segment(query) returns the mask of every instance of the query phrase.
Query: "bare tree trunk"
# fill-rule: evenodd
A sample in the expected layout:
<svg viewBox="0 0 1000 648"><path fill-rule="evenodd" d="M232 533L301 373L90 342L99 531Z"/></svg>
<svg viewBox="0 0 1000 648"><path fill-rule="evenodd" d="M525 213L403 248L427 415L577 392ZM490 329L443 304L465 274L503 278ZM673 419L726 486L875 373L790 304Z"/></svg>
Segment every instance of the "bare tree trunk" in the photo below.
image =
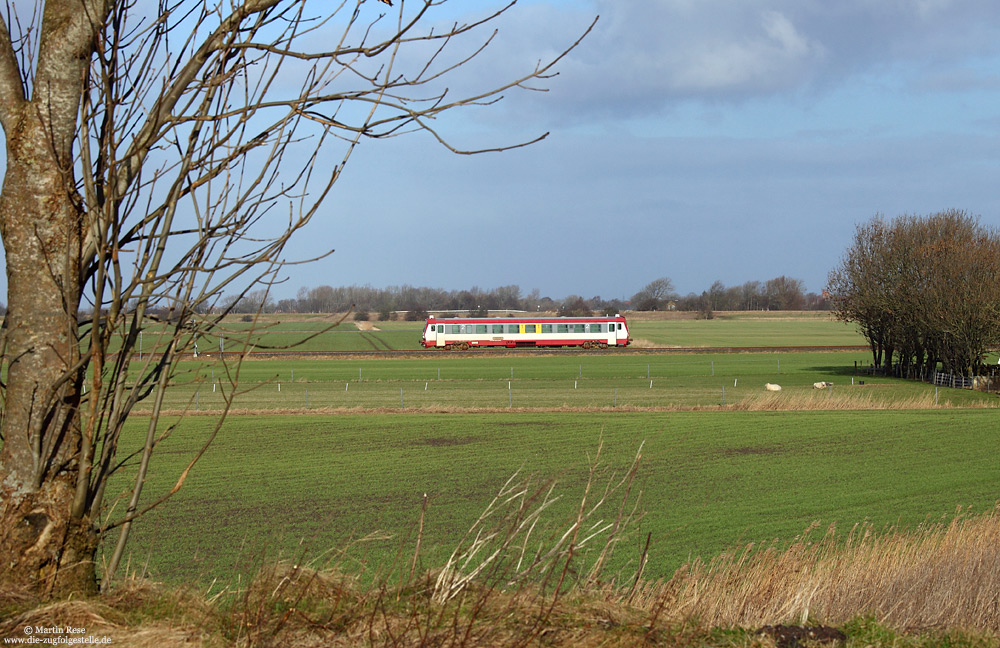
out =
<svg viewBox="0 0 1000 648"><path fill-rule="evenodd" d="M46 136L37 123L10 141L4 196L0 202L8 272L7 355L9 362L2 431L4 440L0 477L0 583L36 590L92 590L94 586L93 556L97 538L86 519L68 519L76 486L81 433L79 417L80 381L77 325L81 213L68 196L67 187L45 148Z"/></svg>
<svg viewBox="0 0 1000 648"><path fill-rule="evenodd" d="M72 147L86 56L95 26L79 17L82 6L78 1L46 4L45 32L31 99L16 96L9 78L5 79L3 117L7 141L7 165L0 205L0 229L6 254L8 297L6 355L8 362L2 426L3 442L0 464L0 587L27 590L36 595L95 590L96 535L87 519L70 515L78 476L81 435L79 409L82 374L76 328L81 290L80 256L84 217L74 189Z"/></svg>

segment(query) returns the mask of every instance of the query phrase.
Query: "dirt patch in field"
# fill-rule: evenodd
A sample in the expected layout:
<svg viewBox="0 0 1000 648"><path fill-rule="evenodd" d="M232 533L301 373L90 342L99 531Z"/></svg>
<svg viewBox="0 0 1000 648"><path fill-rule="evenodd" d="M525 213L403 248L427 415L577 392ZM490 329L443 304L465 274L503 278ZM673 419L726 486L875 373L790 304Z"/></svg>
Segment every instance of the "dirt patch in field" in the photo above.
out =
<svg viewBox="0 0 1000 648"><path fill-rule="evenodd" d="M419 439L414 442L414 445L423 445L433 447L445 447L466 445L479 442L481 440L477 437L433 437L431 438Z"/></svg>
<svg viewBox="0 0 1000 648"><path fill-rule="evenodd" d="M738 448L728 449L724 451L724 455L735 456L762 455L773 455L780 454L783 450L777 447L764 447L760 446L752 447L748 446Z"/></svg>
<svg viewBox="0 0 1000 648"><path fill-rule="evenodd" d="M776 626L765 626L758 631L758 636L767 636L773 639L778 648L805 648L809 646L824 646L845 645L847 636L839 629L827 626L794 626L778 625Z"/></svg>
<svg viewBox="0 0 1000 648"><path fill-rule="evenodd" d="M549 428L558 427L558 424L550 422L526 421L515 421L511 422L498 422L493 424L494 426L503 428L508 427L520 427L529 426L543 428Z"/></svg>
<svg viewBox="0 0 1000 648"><path fill-rule="evenodd" d="M379 331L380 329L372 324L371 322L363 321L355 321L354 323L357 328L362 331Z"/></svg>

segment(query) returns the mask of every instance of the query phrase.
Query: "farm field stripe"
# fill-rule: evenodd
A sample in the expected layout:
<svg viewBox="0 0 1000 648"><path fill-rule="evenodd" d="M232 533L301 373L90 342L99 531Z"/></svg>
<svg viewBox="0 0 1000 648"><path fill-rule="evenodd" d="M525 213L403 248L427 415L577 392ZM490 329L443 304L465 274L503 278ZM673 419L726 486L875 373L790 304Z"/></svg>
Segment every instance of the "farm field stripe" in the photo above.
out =
<svg viewBox="0 0 1000 648"><path fill-rule="evenodd" d="M953 514L958 506L984 511L995 505L1000 439L990 410L881 412L608 412L299 416L233 416L176 497L135 526L134 560L152 557L153 576L176 582L209 582L247 557L239 549L262 539L284 555L345 549L353 539L380 529L393 539L357 548L368 562L389 565L413 530L424 492L430 496L423 561L439 564L504 481L515 472L557 481L559 501L551 516L560 524L573 512L586 480L589 461L603 438L601 480L615 479L643 444L643 461L637 482L646 516L617 556L616 569L628 570L647 532L654 538L648 577L666 577L691 555L709 557L739 542L788 542L814 522L846 529L867 519L877 528L895 523L911 526ZM149 493L170 487L214 420L189 418L164 443L149 479ZM126 432L126 443L140 444L143 426L135 421Z"/></svg>

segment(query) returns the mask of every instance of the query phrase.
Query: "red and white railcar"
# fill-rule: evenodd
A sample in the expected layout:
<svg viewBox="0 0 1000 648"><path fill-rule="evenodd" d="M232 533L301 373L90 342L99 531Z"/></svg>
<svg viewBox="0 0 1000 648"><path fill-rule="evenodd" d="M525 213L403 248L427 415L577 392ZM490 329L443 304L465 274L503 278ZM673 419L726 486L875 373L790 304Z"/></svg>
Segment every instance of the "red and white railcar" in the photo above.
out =
<svg viewBox="0 0 1000 648"><path fill-rule="evenodd" d="M427 320L420 343L426 348L465 349L484 347L574 347L593 348L626 347L632 342L624 316L616 315L607 317L567 317L547 318L529 317L477 318L455 318L437 319L432 316Z"/></svg>

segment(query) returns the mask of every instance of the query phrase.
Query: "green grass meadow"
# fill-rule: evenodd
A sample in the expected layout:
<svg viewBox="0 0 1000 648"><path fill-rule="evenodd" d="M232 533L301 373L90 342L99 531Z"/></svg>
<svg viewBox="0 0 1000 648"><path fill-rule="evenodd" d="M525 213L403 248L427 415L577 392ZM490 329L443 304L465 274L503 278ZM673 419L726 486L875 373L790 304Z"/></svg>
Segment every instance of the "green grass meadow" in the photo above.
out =
<svg viewBox="0 0 1000 648"><path fill-rule="evenodd" d="M854 326L835 321L830 314L822 312L795 313L736 313L722 314L710 320L699 320L679 316L668 319L629 318L630 333L638 346L668 347L709 347L834 346L863 345L865 341ZM258 322L243 322L240 317L227 317L218 334L198 338L200 353L216 354L220 348L224 351L233 351L248 343L255 353L290 350L301 352L341 351L418 350L424 321L372 321L364 324L372 330L361 330L350 318L331 328L338 318L326 315L266 315ZM161 324L153 324L145 330L141 347L145 353L162 346L159 334Z"/></svg>
<svg viewBox="0 0 1000 648"><path fill-rule="evenodd" d="M459 354L431 351L400 356L350 355L331 357L254 355L237 366L235 353L209 353L211 341L200 342L201 357L184 360L168 393L159 432L171 430L156 451L143 496L147 503L171 488L209 435L228 397L234 410L177 495L134 525L128 568L168 582L231 586L264 559L337 560L352 568L383 571L410 565L424 494L429 497L420 556L423 568L439 567L506 480L516 473L541 484L554 479L559 501L546 518L554 529L564 524L580 502L592 462L603 443L597 484L621 478L641 446L642 459L633 490L645 514L616 551L612 568L626 574L634 570L647 536L652 543L645 578L665 578L691 557L709 558L739 543L788 543L815 522L848 531L855 523L914 525L955 515L958 509L989 510L1000 498L1000 427L997 423L998 396L867 375L868 352L513 354L502 352ZM732 317L703 320L633 321L633 334L657 346L836 346L862 343L856 332L824 315L804 317ZM325 333L304 346L305 351L414 349L420 323L388 322L382 331L345 330ZM284 344L330 323L327 317L275 324L270 336ZM148 403L142 403L128 424L120 454L139 448L148 423ZM112 485L111 492L123 492L135 466L130 463ZM767 395L764 383L780 383L782 392ZM112 518L124 503L112 503ZM376 532L381 539L358 542ZM820 380L834 385L814 390Z"/></svg>
<svg viewBox="0 0 1000 648"><path fill-rule="evenodd" d="M227 319L215 334L198 337L198 352L212 356L221 352L233 353L247 346L255 353L294 351L299 353L335 351L344 352L364 352L394 350L419 350L423 322L392 322L378 323L374 330L359 330L353 322L345 321L334 327L335 320L329 316L283 321L277 316L271 316L259 323L243 322L233 318ZM137 349L147 353L165 347L170 332L156 323L147 328Z"/></svg>
<svg viewBox="0 0 1000 648"><path fill-rule="evenodd" d="M959 506L981 511L991 508L998 498L1000 438L993 409L951 409L943 410L763 412L525 412L466 414L375 414L233 416L173 500L141 520L134 530L130 564L168 582L225 583L266 556L302 559L338 556L346 548L351 566L363 561L375 570L409 564L424 493L429 499L421 558L425 567L439 566L503 483L515 472L556 481L560 502L547 517L555 528L567 520L581 499L590 463L603 443L598 485L620 477L642 445L642 460L636 483L645 515L615 556L614 570L633 570L648 533L652 543L646 578L667 577L690 556L709 557L738 543L787 543L814 522L847 530L856 523L913 525L954 515ZM173 484L215 421L212 417L188 417L159 450L146 492L162 492ZM377 531L387 533L386 539L352 545L350 541ZM141 436L140 420L131 429L133 444Z"/></svg>
<svg viewBox="0 0 1000 648"><path fill-rule="evenodd" d="M788 346L846 346L867 344L854 326L834 320L828 313L804 312L800 313L741 313L723 314L710 320L686 319L647 320L643 319L629 319L630 333L638 345L661 347L761 347Z"/></svg>
<svg viewBox="0 0 1000 648"><path fill-rule="evenodd" d="M765 383L781 384L783 395L804 395L815 400L845 395L888 401L920 397L934 398L934 386L866 375L867 355L862 352L672 354L524 355L484 352L466 356L433 351L414 357L392 358L349 357L340 359L294 358L248 359L239 368L239 384L234 397L230 377L236 373L235 365L224 366L212 358L185 361L166 400L166 408L204 411L221 410L229 397L235 409L317 410L340 409L393 409L430 411L493 408L627 408L704 407L735 404L762 393ZM994 401L990 395L964 390L938 390L937 400L962 406ZM821 391L812 389L815 382L832 382L833 387Z"/></svg>

